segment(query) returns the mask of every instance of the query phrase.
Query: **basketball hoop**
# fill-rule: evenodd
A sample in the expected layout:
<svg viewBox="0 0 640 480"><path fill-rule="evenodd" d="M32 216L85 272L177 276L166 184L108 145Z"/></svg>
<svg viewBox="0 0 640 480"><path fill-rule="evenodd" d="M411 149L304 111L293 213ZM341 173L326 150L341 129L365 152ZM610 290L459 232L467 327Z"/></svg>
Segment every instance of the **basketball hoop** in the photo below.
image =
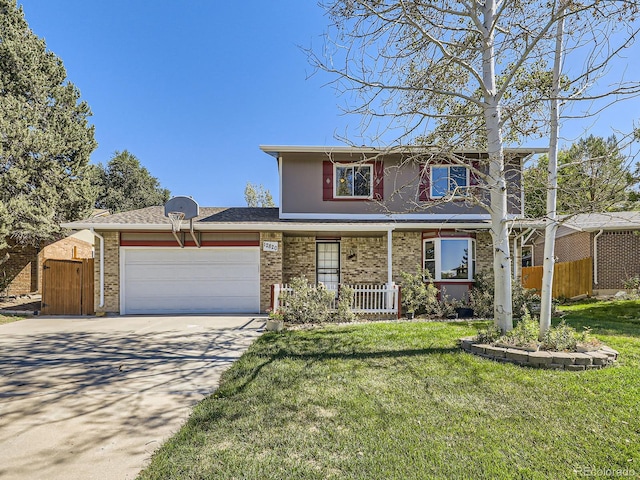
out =
<svg viewBox="0 0 640 480"><path fill-rule="evenodd" d="M172 226L172 230L173 232L177 232L179 231L181 227L181 223L185 216L185 212L170 212L166 215L168 216Z"/></svg>

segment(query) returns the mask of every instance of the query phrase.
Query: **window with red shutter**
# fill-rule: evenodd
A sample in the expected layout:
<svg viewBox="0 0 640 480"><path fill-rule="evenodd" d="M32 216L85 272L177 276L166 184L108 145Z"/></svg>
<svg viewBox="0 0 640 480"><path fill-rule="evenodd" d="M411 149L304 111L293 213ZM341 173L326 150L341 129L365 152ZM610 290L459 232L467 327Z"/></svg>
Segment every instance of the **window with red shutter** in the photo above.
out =
<svg viewBox="0 0 640 480"><path fill-rule="evenodd" d="M353 163L342 163L327 161L323 161L323 176L322 180L323 200L362 200L364 201L373 199L382 200L384 195L384 184L383 180L384 172L384 163L381 161L377 162Z"/></svg>

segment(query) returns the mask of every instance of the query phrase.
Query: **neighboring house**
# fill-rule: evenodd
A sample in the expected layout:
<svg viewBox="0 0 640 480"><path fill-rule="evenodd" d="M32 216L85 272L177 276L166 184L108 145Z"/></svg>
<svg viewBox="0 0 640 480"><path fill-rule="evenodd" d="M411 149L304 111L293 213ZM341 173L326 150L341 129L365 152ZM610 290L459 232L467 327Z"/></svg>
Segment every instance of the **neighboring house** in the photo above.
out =
<svg viewBox="0 0 640 480"><path fill-rule="evenodd" d="M5 293L10 296L37 293L41 292L42 282L42 269L45 260L54 259L91 258L93 254L93 234L88 231L79 231L65 238L46 244L39 248L31 245L24 246L11 243L9 249L5 251L0 251L0 259L9 254L8 260L0 265L0 275L9 282L5 292L0 291L0 294Z"/></svg>
<svg viewBox="0 0 640 480"><path fill-rule="evenodd" d="M184 221L176 236L162 206L153 207L65 224L67 228L94 230L100 240L96 245L96 311L125 314L265 312L270 306L272 286L302 275L333 288L340 284L390 284L401 281L401 271L416 272L420 267L430 271L436 284L452 297L463 297L474 281L475 271L492 270L493 254L488 213L465 197L469 191L475 192L478 181L464 165L441 159L424 163L428 151L415 149L383 153L373 148L262 146L262 150L276 159L280 178L279 208L230 208L200 207L198 216L191 221ZM515 149L509 151L510 214L514 219L522 217L521 173L523 161L537 149ZM469 166L478 164L485 155L477 152L464 154ZM456 196L452 201L442 202L441 198L451 192ZM514 221L514 233L520 232Z"/></svg>
<svg viewBox="0 0 640 480"><path fill-rule="evenodd" d="M640 276L640 211L624 212L588 213L567 217L556 233L555 256L557 262L568 262L590 257L593 259L593 284L594 294L603 294L614 293L622 289L624 281L635 276ZM523 248L529 252L533 266L543 265L544 233L540 233L528 241L528 245Z"/></svg>

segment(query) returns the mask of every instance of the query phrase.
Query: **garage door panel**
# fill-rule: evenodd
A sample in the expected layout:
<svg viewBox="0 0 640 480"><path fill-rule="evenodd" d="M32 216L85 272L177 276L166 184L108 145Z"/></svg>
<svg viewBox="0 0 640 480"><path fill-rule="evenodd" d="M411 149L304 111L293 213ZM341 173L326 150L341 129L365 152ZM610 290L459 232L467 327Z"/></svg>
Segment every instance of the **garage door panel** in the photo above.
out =
<svg viewBox="0 0 640 480"><path fill-rule="evenodd" d="M132 297L152 297L169 295L182 297L187 296L194 297L201 296L205 297L220 296L236 296L241 297L254 296L259 292L259 288L251 285L247 285L247 282L241 279L234 279L210 281L207 283L209 289L206 293L201 294L203 286L198 282L182 282L174 283L164 282L160 279L145 281L127 282L127 287L135 292L139 292ZM144 294L145 290L151 292L150 294Z"/></svg>
<svg viewBox="0 0 640 480"><path fill-rule="evenodd" d="M244 280L252 276L256 273L256 266L252 265L232 265L226 268L221 268L217 265L202 264L204 265L191 266L187 269L183 269L179 264L170 269L164 266L150 266L142 268L136 266L133 268L127 267L126 277L128 282L148 282L158 278L162 283L169 273L175 284L179 283L187 283L196 285L200 282Z"/></svg>
<svg viewBox="0 0 640 480"><path fill-rule="evenodd" d="M184 305L184 297L180 296L167 296L160 298L154 297L142 298L138 298L131 301L131 305L127 306L127 314L156 314L179 313L248 313L246 304L253 299L250 297L232 297L219 299L213 306L210 297L192 297L188 305ZM179 307L179 311L175 310Z"/></svg>
<svg viewBox="0 0 640 480"><path fill-rule="evenodd" d="M260 286L259 281L259 249L255 247L234 247L232 248L203 248L199 249L163 248L138 249L134 248L123 248L123 298L122 313L254 313L259 311Z"/></svg>

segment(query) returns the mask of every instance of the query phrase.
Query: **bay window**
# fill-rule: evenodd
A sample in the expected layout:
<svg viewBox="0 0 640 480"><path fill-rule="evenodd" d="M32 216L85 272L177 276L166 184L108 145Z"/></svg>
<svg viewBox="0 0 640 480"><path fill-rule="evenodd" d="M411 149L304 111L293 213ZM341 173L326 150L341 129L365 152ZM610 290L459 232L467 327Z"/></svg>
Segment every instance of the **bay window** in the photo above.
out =
<svg viewBox="0 0 640 480"><path fill-rule="evenodd" d="M424 269L428 271L434 281L472 281L474 277L475 265L475 240L471 238L435 238L424 240L423 249Z"/></svg>

